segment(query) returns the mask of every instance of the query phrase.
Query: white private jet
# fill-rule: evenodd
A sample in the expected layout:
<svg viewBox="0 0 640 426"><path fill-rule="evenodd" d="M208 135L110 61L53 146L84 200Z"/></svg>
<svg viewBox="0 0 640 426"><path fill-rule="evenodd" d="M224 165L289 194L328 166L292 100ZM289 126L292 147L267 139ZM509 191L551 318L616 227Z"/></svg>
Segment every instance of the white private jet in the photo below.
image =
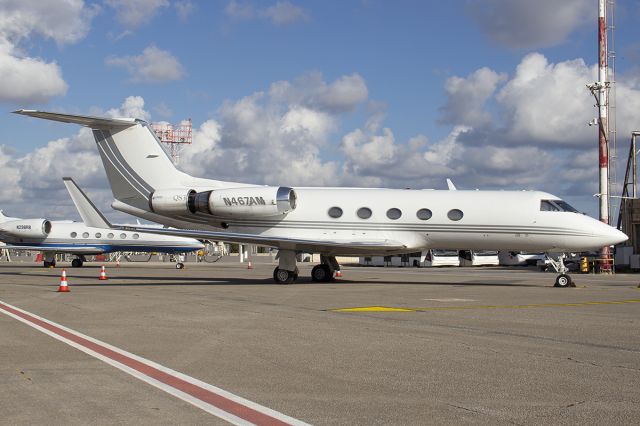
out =
<svg viewBox="0 0 640 426"><path fill-rule="evenodd" d="M136 232L146 231L278 248L279 264L272 275L277 283L290 283L298 278L297 255L302 252L321 254L321 264L314 267L311 274L314 281L330 281L339 267L335 255L386 255L426 251L430 248L547 251L555 252L591 250L628 240L625 234L588 216L579 213L566 202L551 194L534 191L500 191L424 190L265 186L198 178L189 175L176 168L148 124L142 120L130 118L113 119L29 110L20 110L15 113L50 120L78 124L92 128L114 197L113 208L154 222L181 229L162 229L126 228ZM561 262L556 286L569 286L572 282Z"/></svg>
<svg viewBox="0 0 640 426"><path fill-rule="evenodd" d="M78 211L84 222L62 221L52 221L45 219L23 219L5 216L0 209L0 240L7 244L3 249L42 251L44 267L55 266L56 253L67 253L77 256L72 261L72 267L81 267L86 260L85 256L120 251L178 253L190 252L204 248L203 244L192 238L168 235L161 235L135 231L129 232L112 226L80 189L70 178L63 178L64 182ZM185 266L180 262L176 262L176 268L180 269Z"/></svg>

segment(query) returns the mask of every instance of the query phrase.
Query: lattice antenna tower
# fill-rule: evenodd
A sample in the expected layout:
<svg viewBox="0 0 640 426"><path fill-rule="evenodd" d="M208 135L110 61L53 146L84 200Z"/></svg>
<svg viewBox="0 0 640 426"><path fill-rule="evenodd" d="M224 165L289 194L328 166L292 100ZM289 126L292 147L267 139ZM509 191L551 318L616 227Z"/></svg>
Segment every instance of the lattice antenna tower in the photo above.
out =
<svg viewBox="0 0 640 426"><path fill-rule="evenodd" d="M176 125L167 123L152 123L151 126L159 141L163 143L168 148L169 154L174 164L178 166L180 155L180 153L185 146L192 143L192 123L191 119L187 119Z"/></svg>

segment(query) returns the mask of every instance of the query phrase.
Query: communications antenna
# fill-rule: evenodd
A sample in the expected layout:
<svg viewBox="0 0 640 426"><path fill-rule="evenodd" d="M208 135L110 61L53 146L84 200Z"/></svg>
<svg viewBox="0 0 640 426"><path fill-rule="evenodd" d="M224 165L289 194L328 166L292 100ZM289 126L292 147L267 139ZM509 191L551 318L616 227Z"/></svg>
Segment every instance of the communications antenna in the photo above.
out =
<svg viewBox="0 0 640 426"><path fill-rule="evenodd" d="M608 49L608 33L614 31L613 20L613 13L607 13L607 5L613 5L613 0L598 0L598 81L587 86L595 98L598 109L598 121L599 169L599 220L606 224L610 224L610 196L612 187L611 183L612 179L616 184L616 172L610 173L610 153L611 129L613 128L614 141L613 152L614 159L613 163L615 166L615 159L617 148L615 138L615 119L609 120L610 104L610 94L611 82L609 78L609 63L610 55ZM600 270L606 272L612 272L612 253L610 247L606 246L601 249L601 257L603 261ZM612 52L614 58L616 52ZM615 105L611 110L615 111Z"/></svg>
<svg viewBox="0 0 640 426"><path fill-rule="evenodd" d="M615 0L607 0L608 8L606 12L608 36L607 39L608 65L609 73L609 86L608 113L609 121L608 137L609 145L609 189L608 194L618 193L617 168L617 162L618 158L617 151L617 132L616 109L616 72L615 31ZM609 202L609 218L615 217L615 206Z"/></svg>
<svg viewBox="0 0 640 426"><path fill-rule="evenodd" d="M152 123L151 126L158 140L168 147L170 158L176 166L179 162L180 153L185 146L192 143L192 123L191 119L187 119L176 125L167 123Z"/></svg>

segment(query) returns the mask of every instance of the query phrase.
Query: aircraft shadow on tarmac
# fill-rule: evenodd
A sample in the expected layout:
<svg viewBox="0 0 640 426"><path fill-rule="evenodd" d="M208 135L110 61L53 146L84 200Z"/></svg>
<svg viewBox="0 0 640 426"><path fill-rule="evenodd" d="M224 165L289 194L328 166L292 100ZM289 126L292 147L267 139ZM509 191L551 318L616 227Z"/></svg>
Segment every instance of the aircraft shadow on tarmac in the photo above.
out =
<svg viewBox="0 0 640 426"><path fill-rule="evenodd" d="M506 287L541 287L541 285L513 281L505 282L472 281L468 282L418 281L408 282L404 281L380 280L351 280L342 278L328 283L320 282L313 282L310 277L301 277L294 283L285 285L274 283L272 279L268 277L261 278L215 277L210 278L196 277L170 277L162 276L156 277L134 276L118 276L112 277L106 282L97 282L91 283L83 282L94 278L87 276L68 274L71 287L90 287L125 286L129 287L144 286L213 286L236 285L267 285L283 287L301 285L310 285L319 286L347 284L352 285L410 285L464 287L477 286ZM51 280L51 285L58 285L59 272L40 273L8 272L0 272L0 275L12 275L37 277ZM134 280L144 282L125 282ZM38 284L25 284L29 286Z"/></svg>

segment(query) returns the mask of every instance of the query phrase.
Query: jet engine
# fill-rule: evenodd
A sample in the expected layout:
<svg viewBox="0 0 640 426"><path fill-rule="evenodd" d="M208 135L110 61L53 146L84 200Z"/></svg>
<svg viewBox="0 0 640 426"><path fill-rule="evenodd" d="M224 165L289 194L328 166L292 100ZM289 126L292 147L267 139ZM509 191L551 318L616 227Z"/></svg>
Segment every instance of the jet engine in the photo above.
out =
<svg viewBox="0 0 640 426"><path fill-rule="evenodd" d="M186 214L190 212L189 205L189 200L196 195L196 191L192 190L176 189L162 189L153 192L150 198L150 207L152 211L159 214L178 215Z"/></svg>
<svg viewBox="0 0 640 426"><path fill-rule="evenodd" d="M50 221L45 219L25 219L23 220L18 220L6 222L0 224L0 231L7 234L17 237L30 238L44 238L50 233L52 225Z"/></svg>
<svg viewBox="0 0 640 426"><path fill-rule="evenodd" d="M201 212L224 218L256 218L282 216L296 209L296 195L294 189L287 187L241 187L239 188L228 188L197 193L190 197L188 203L189 210L194 213Z"/></svg>

